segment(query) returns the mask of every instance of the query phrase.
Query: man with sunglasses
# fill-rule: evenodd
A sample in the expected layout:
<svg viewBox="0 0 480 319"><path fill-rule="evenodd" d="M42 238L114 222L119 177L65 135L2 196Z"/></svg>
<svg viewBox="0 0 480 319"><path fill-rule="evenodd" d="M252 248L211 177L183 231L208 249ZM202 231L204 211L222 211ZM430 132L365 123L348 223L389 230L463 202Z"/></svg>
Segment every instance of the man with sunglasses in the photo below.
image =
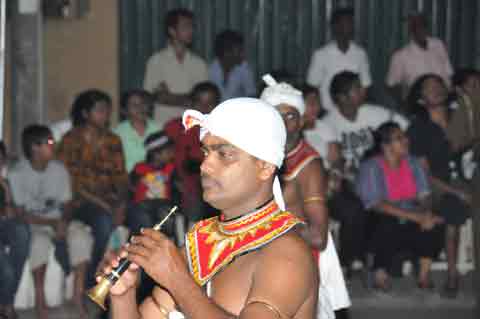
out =
<svg viewBox="0 0 480 319"><path fill-rule="evenodd" d="M67 273L71 264L75 277L75 287L74 298L79 307L79 311L85 313L81 304L86 267L90 258L92 242L91 236L85 225L78 222L69 222L72 194L69 174L61 162L53 160L55 152L55 143L51 132L46 126L38 125L32 125L25 128L22 134L22 144L25 158L18 162L9 173L8 177L14 206L20 218L30 225L31 237L31 244L29 260L33 274L35 289L35 302L37 318L48 318L45 296L45 281L46 267L51 250L55 244L55 256Z"/></svg>

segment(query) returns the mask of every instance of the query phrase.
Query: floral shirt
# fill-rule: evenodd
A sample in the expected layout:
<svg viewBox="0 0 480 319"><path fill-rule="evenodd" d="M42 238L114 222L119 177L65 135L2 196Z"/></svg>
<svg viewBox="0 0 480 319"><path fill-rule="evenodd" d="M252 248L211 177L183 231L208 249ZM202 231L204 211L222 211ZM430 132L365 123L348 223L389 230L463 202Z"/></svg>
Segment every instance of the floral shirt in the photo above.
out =
<svg viewBox="0 0 480 319"><path fill-rule="evenodd" d="M128 177L125 167L125 162L120 138L107 130L94 144L88 142L83 135L83 128L79 127L71 130L64 136L58 148L57 156L59 160L63 161L72 178L74 199L79 199L79 189L95 195L109 202L120 195L127 189L128 181Z"/></svg>

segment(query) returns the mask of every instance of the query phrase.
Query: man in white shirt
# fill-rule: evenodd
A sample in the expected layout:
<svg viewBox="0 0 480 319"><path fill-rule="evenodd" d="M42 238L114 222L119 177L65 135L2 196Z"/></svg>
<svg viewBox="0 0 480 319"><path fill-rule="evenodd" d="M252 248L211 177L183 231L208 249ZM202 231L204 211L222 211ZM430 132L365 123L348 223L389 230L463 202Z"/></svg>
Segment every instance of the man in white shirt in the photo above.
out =
<svg viewBox="0 0 480 319"><path fill-rule="evenodd" d="M190 91L195 85L208 79L207 68L206 64L203 59L192 52L189 48L192 42L193 36L193 13L189 10L180 8L169 11L166 17L166 32L168 39L168 46L150 57L147 63L144 81L144 89L155 94L159 103L170 105L184 106L188 105Z"/></svg>
<svg viewBox="0 0 480 319"><path fill-rule="evenodd" d="M339 220L341 224L340 239L341 244L340 257L343 266L348 270L354 260L358 259L362 260L365 252L364 233L366 215L360 201L351 188L358 167L366 152L372 149L374 145L373 131L385 122L392 120L398 122L403 129L409 124L405 118L382 107L364 103L366 95L360 81L359 75L349 71L343 71L333 77L330 89L330 94L338 109L326 115L323 121L334 130L336 138L341 144L341 152L345 162L343 175L346 182L340 191L333 194L329 201L329 209L333 218Z"/></svg>
<svg viewBox="0 0 480 319"><path fill-rule="evenodd" d="M367 89L372 83L369 64L367 55L364 49L352 41L354 32L353 25L354 12L352 8L342 8L337 10L332 14L331 21L331 27L335 39L323 47L315 51L311 59L307 74L307 83L311 85L319 88L323 107L329 111L335 109L334 104L330 98L329 89L331 81L334 75L343 70L348 70L359 74L361 82L363 88Z"/></svg>
<svg viewBox="0 0 480 319"><path fill-rule="evenodd" d="M451 82L450 78L453 72L448 53L442 41L436 38L428 36L426 17L422 14L417 12L409 15L408 20L408 24L411 41L405 46L395 52L392 56L386 79L386 83L389 88L391 94L401 106L408 92L408 90L418 77L425 74L431 73L439 75L449 86Z"/></svg>
<svg viewBox="0 0 480 319"><path fill-rule="evenodd" d="M408 127L408 122L403 116L379 106L365 103L365 92L362 87L358 75L352 72L344 71L334 76L330 90L331 95L336 104L337 112L330 112L324 119L327 124L334 129L337 140L341 142L343 155L349 168L356 169L366 152L370 150L374 145L373 131L377 129L380 125L388 121L392 120L396 122L404 129Z"/></svg>

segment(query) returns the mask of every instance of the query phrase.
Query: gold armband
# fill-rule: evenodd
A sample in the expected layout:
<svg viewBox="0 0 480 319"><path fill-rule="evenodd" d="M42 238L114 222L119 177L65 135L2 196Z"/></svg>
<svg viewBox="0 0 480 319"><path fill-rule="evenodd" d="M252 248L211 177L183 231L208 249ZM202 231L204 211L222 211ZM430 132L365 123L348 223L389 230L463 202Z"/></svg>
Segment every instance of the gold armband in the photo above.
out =
<svg viewBox="0 0 480 319"><path fill-rule="evenodd" d="M253 300L253 301L248 302L244 309L249 306L253 304L256 304L264 306L266 308L273 313L274 313L277 318L280 319L282 318L282 316L280 312L277 308L270 304L266 302L262 301Z"/></svg>
<svg viewBox="0 0 480 319"><path fill-rule="evenodd" d="M313 196L306 198L303 202L304 204L312 202L320 201L321 202L325 201L325 197L323 196Z"/></svg>

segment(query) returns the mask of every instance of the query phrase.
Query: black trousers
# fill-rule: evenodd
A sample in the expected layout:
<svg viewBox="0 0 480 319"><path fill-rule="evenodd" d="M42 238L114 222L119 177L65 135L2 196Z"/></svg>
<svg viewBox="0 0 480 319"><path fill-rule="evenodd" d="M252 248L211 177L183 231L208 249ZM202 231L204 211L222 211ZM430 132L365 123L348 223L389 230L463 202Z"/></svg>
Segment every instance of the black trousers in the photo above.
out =
<svg viewBox="0 0 480 319"><path fill-rule="evenodd" d="M341 225L339 238L340 242L340 247L339 256L342 266L349 267L355 259L364 260L365 250L365 228L367 215L359 198L352 191L345 189L340 192L336 193L328 202L330 217L340 222Z"/></svg>
<svg viewBox="0 0 480 319"><path fill-rule="evenodd" d="M398 218L378 213L375 226L370 243L371 243L371 250L374 255L374 260L373 269L381 269L390 270L392 266L392 262L395 256L400 253L411 253L415 260L420 257L435 258L439 253L443 247L444 227L438 225L429 231L422 231L420 227L415 223L410 222L400 223Z"/></svg>

